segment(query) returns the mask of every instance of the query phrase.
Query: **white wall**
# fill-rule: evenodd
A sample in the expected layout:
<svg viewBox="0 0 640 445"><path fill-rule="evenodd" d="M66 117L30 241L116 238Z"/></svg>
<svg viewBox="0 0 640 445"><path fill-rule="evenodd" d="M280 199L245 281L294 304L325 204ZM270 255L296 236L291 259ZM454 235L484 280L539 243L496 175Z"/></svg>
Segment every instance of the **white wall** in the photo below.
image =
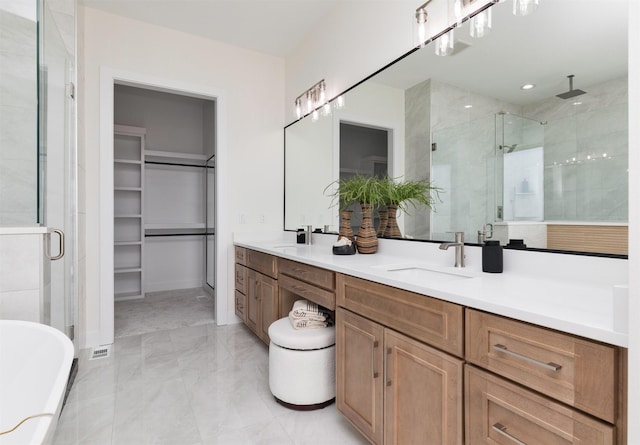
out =
<svg viewBox="0 0 640 445"><path fill-rule="evenodd" d="M79 92L79 156L81 163L80 188L83 192L79 225L85 237L86 258L80 268L86 268L86 282L80 285L81 348L99 344L101 331L100 284L100 226L100 68L139 74L174 83L199 86L224 92L226 121L219 130L225 133L224 147L217 148L226 152L226 163L217 166L228 180L218 186L228 194L227 206L218 208L219 226L227 227L226 232L218 233L218 248L225 252L229 264L233 264L232 231L278 230L282 229L283 152L282 147L283 133L284 61L278 58L128 19L81 6L79 12ZM233 283L233 270L229 267L225 277L218 277L219 291L223 282ZM230 285L226 294L229 309L233 312L233 289ZM240 224L240 214L245 215L244 224Z"/></svg>

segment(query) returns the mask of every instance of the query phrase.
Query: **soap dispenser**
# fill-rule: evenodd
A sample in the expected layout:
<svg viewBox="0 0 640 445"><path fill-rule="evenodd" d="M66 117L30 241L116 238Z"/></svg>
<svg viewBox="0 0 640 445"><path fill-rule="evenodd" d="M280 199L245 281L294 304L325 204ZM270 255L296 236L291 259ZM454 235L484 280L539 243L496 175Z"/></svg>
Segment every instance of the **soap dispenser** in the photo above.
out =
<svg viewBox="0 0 640 445"><path fill-rule="evenodd" d="M482 248L482 268L483 272L492 273L503 273L503 248L498 240L487 240Z"/></svg>

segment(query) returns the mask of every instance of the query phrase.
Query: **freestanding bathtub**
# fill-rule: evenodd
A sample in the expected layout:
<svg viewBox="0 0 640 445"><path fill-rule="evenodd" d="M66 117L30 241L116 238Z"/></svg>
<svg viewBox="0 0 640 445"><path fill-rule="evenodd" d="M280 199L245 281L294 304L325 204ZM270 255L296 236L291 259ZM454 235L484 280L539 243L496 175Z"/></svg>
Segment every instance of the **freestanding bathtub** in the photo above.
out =
<svg viewBox="0 0 640 445"><path fill-rule="evenodd" d="M74 347L69 338L56 329L46 325L32 322L12 320L0 320L0 445L48 444L52 442L58 418L60 413L72 362L74 357ZM13 429L13 431L3 434L2 433Z"/></svg>

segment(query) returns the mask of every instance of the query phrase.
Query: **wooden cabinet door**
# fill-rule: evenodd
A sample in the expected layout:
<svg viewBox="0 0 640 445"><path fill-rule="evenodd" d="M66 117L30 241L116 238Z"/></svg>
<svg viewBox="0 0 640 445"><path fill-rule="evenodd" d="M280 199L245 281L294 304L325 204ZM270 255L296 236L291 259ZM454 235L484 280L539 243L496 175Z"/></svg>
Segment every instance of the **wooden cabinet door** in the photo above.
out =
<svg viewBox="0 0 640 445"><path fill-rule="evenodd" d="M463 443L463 361L388 329L384 331L384 343L386 355L385 373L384 416L385 445L411 445L415 444L434 445L455 445Z"/></svg>
<svg viewBox="0 0 640 445"><path fill-rule="evenodd" d="M260 317L261 313L260 304L260 274L251 269L247 269L247 287L245 315L245 324L257 335L259 335L258 330L261 322Z"/></svg>
<svg viewBox="0 0 640 445"><path fill-rule="evenodd" d="M236 290L235 293L235 314L244 322L246 318L245 316L246 296L246 295Z"/></svg>
<svg viewBox="0 0 640 445"><path fill-rule="evenodd" d="M261 307L260 322L260 330L259 335L264 342L268 344L270 341L268 333L268 328L278 317L278 281L269 277L258 274L260 283L260 303Z"/></svg>
<svg viewBox="0 0 640 445"><path fill-rule="evenodd" d="M336 315L336 405L338 410L364 435L374 444L381 445L383 441L383 338L384 327L338 307Z"/></svg>

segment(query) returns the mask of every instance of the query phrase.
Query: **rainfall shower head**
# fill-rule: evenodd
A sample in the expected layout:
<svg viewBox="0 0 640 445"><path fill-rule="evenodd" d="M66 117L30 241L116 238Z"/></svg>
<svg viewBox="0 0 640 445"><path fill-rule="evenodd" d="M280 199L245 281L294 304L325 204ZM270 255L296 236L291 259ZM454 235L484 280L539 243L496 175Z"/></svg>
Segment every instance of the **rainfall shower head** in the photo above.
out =
<svg viewBox="0 0 640 445"><path fill-rule="evenodd" d="M585 91L578 89L573 89L573 79L574 75L568 75L569 83L569 91L557 95L555 96L565 100L587 93Z"/></svg>

